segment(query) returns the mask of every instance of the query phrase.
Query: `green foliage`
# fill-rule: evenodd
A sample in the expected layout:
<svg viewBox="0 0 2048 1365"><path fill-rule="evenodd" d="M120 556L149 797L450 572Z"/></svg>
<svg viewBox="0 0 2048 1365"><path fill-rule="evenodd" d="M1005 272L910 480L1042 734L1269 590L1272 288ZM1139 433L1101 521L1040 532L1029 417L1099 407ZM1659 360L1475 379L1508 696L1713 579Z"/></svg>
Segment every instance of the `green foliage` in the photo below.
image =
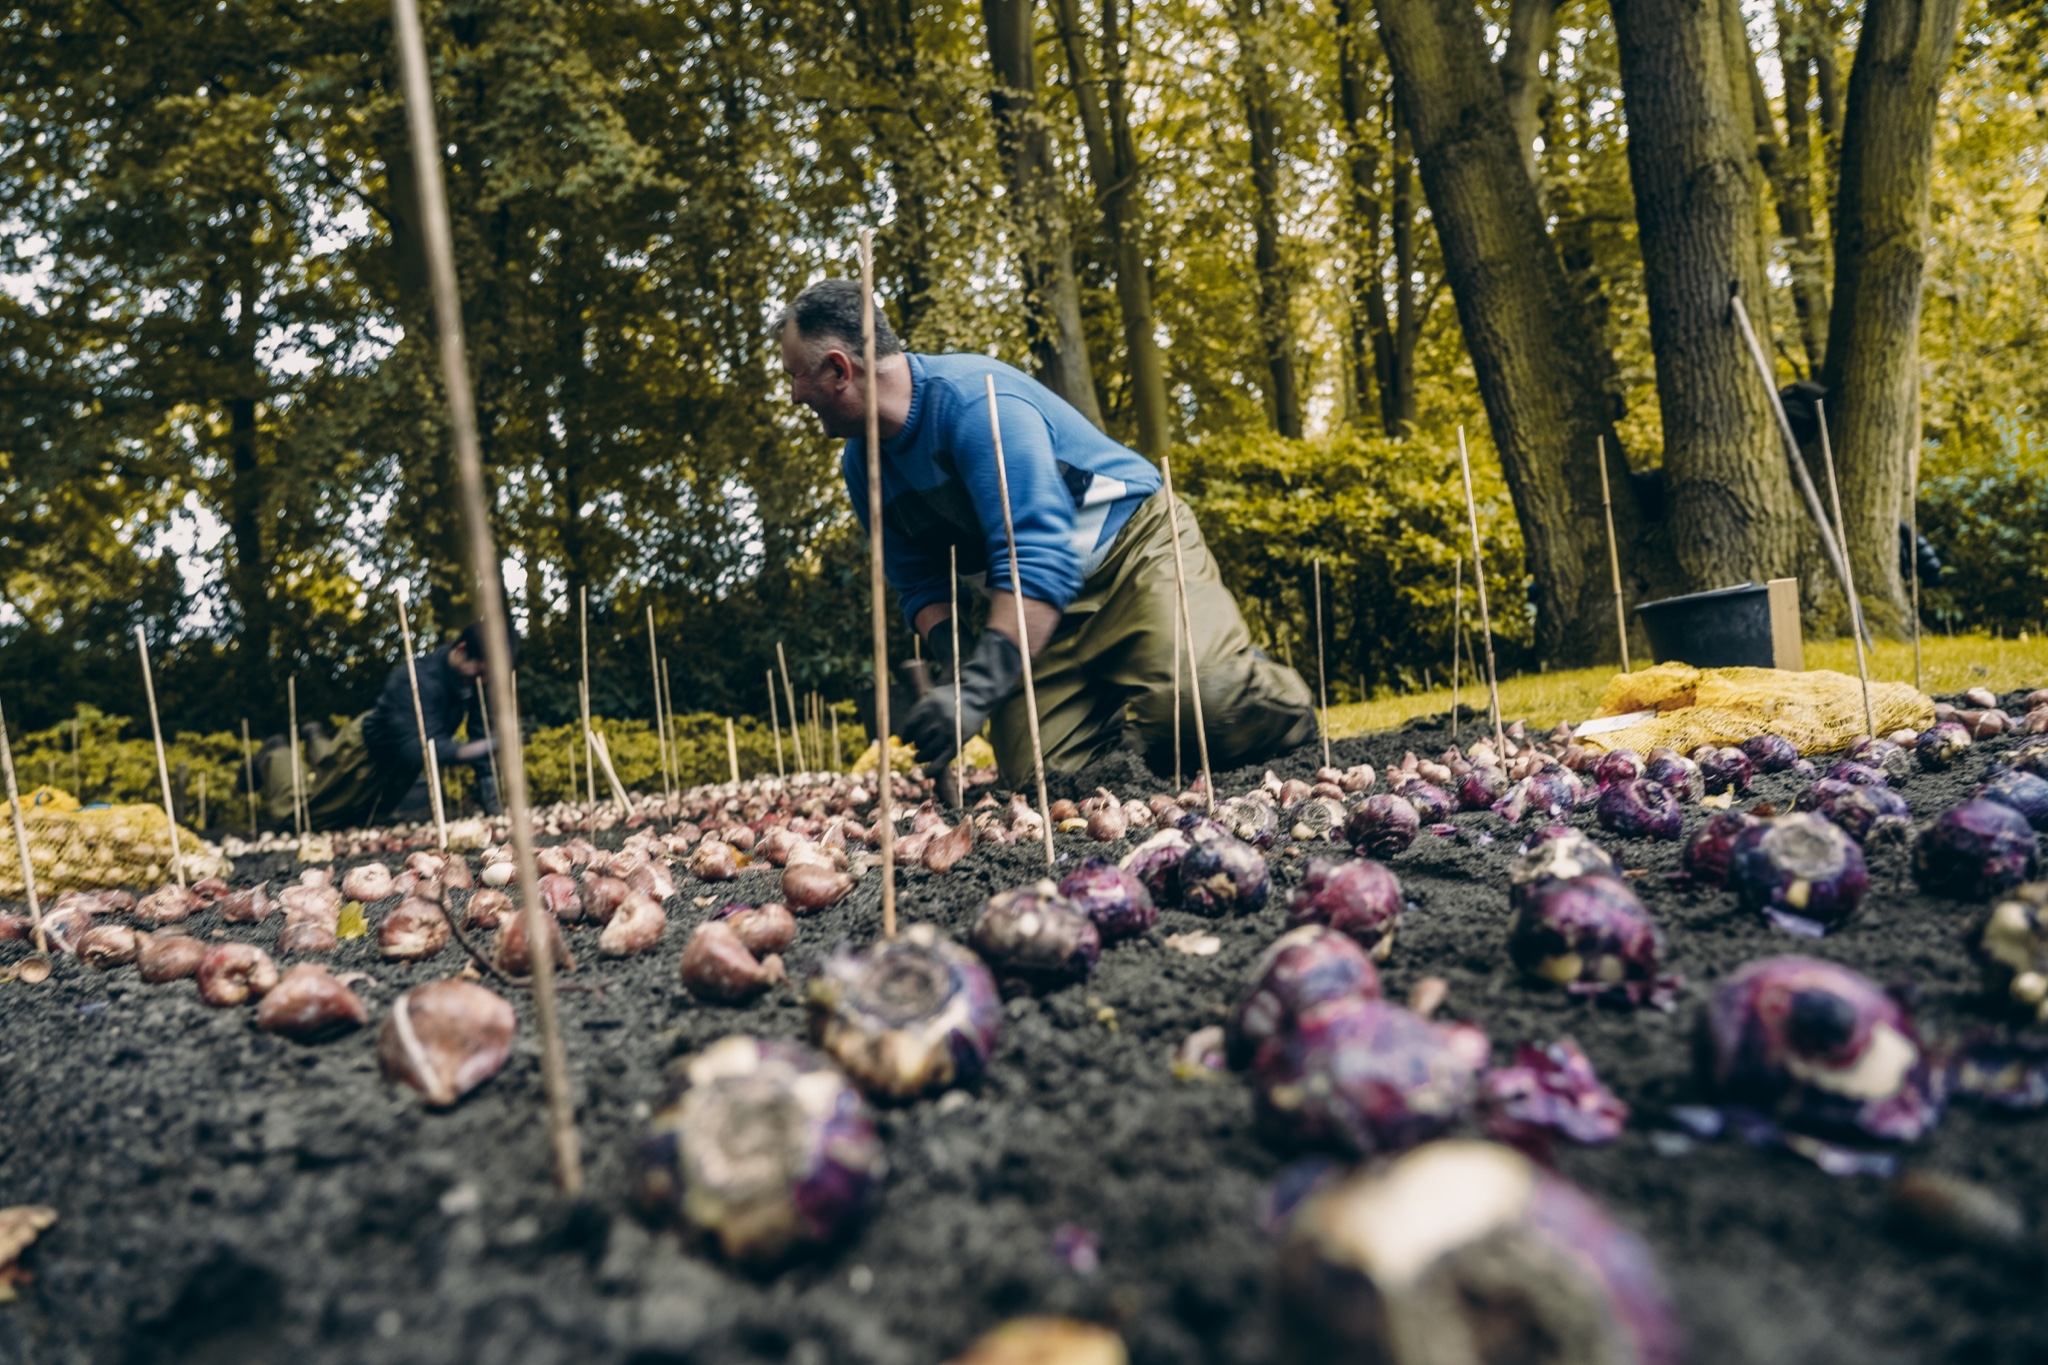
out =
<svg viewBox="0 0 2048 1365"><path fill-rule="evenodd" d="M1999 631L2010 637L2023 630L2039 633L2048 627L2048 431L2009 422L1997 424L1997 442L1952 450L1938 445L1929 451L1923 469L1919 503L1920 529L1936 547L1944 566L1939 582L1923 586L1923 618L1953 628Z"/></svg>

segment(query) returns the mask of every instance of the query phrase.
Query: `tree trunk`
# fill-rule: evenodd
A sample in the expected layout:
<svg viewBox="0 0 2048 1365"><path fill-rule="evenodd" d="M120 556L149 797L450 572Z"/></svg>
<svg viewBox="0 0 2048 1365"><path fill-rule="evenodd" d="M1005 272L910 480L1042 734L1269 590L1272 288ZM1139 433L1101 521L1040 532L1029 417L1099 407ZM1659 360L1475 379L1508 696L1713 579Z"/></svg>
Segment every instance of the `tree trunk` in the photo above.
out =
<svg viewBox="0 0 2048 1365"><path fill-rule="evenodd" d="M1513 0L1510 10L1510 27L1500 64L1508 116L1522 154L1524 169L1542 199L1541 174L1534 147L1541 130L1541 99L1544 88L1540 60L1553 38L1557 0Z"/></svg>
<svg viewBox="0 0 2048 1365"><path fill-rule="evenodd" d="M1615 0L1613 7L1628 128L1627 150L1632 174L1661 410L1670 537L1687 588L1703 590L1797 574L1813 534L1787 467L1768 392L1730 315L1730 285L1736 283L1760 337L1768 337L1753 138L1746 71L1732 68L1730 35L1724 23L1736 0Z"/></svg>
<svg viewBox="0 0 2048 1365"><path fill-rule="evenodd" d="M1663 593L1676 576L1664 538L1645 524L1631 492L1628 468L1559 265L1546 236L1542 213L1520 158L1477 10L1459 0L1376 0L1382 36L1411 136L1476 379L1520 524L1536 596L1538 647L1544 660L1566 666L1609 658L1613 608L1594 448L1604 436L1615 500L1615 523L1632 602Z"/></svg>
<svg viewBox="0 0 2048 1365"><path fill-rule="evenodd" d="M1021 237L1020 259L1029 292L1027 327L1038 378L1100 428L1102 420L1086 346L1070 240L1053 163L1049 129L1036 104L1038 80L1034 49L1033 0L982 0L988 47L995 81L991 96L998 144L1005 161L1015 229Z"/></svg>
<svg viewBox="0 0 2048 1365"><path fill-rule="evenodd" d="M1909 472L1920 438L1918 344L1935 122L1941 88L1951 62L1961 0L1869 0L1849 84L1835 225L1836 274L1827 371L1828 419L1842 486L1843 514L1854 576L1872 628L1896 632L1911 618L1897 555L1897 529L1909 487Z"/></svg>
<svg viewBox="0 0 2048 1365"><path fill-rule="evenodd" d="M1829 304L1826 271L1826 248L1817 235L1813 210L1813 153L1809 107L1812 97L1812 56L1803 23L1785 4L1778 5L1777 19L1786 129L1785 144L1779 170L1772 176L1780 208L1781 231L1788 237L1794 300L1810 375L1820 373L1825 364Z"/></svg>
<svg viewBox="0 0 2048 1365"><path fill-rule="evenodd" d="M1414 279L1416 266L1415 215L1412 190L1414 149L1396 101L1391 175L1391 230L1394 264L1394 329L1390 338L1387 381L1383 388L1383 418L1387 434L1402 439L1413 432L1417 416L1414 359L1421 323Z"/></svg>
<svg viewBox="0 0 2048 1365"><path fill-rule="evenodd" d="M1282 250L1279 216L1280 176L1280 132L1268 64L1268 46L1264 15L1258 0L1240 0L1236 12L1242 76L1241 89L1249 137L1249 163L1253 190L1254 264L1257 283L1259 335L1269 377L1268 414L1274 430L1283 437L1300 438L1303 429L1291 311L1291 283Z"/></svg>
<svg viewBox="0 0 2048 1365"><path fill-rule="evenodd" d="M1354 421L1363 417L1367 403L1385 392L1392 370L1381 362L1381 352L1392 355L1387 342L1389 323L1380 276L1378 245L1382 209L1377 185L1379 156L1367 115L1369 104L1361 26L1351 0L1334 0L1338 65L1340 112L1344 120L1349 211L1347 225L1350 238L1350 362ZM1382 411L1382 429L1387 430Z"/></svg>
<svg viewBox="0 0 2048 1365"><path fill-rule="evenodd" d="M1158 344L1150 270L1144 256L1141 218L1142 172L1135 150L1124 78L1125 60L1120 30L1119 0L1103 0L1101 20L1102 77L1097 76L1077 0L1058 0L1063 44L1089 152L1089 169L1116 268L1116 290L1126 350L1126 368L1140 451L1156 461L1166 452L1171 436L1163 354Z"/></svg>
<svg viewBox="0 0 2048 1365"><path fill-rule="evenodd" d="M880 114L875 123L878 150L887 169L897 211L878 234L877 259L894 265L898 278L896 329L907 345L914 344L920 322L932 305L935 282L931 275L930 210L926 188L925 160L930 154L903 113ZM887 82L897 111L915 110L921 97L914 15L908 0L873 0L857 13L871 68Z"/></svg>

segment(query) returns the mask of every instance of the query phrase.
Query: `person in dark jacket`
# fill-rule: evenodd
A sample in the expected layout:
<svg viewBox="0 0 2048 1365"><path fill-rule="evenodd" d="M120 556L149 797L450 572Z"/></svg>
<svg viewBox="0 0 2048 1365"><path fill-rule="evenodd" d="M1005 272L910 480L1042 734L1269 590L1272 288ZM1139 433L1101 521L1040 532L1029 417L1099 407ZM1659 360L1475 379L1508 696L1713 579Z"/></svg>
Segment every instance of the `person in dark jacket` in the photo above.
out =
<svg viewBox="0 0 2048 1365"><path fill-rule="evenodd" d="M327 830L426 818L431 810L425 763L407 663L401 661L393 667L373 707L346 725L331 741L317 742L302 752L302 779L311 828ZM475 786L485 813L496 814L498 807L491 757L496 736L485 738L482 677L486 664L481 623L472 623L454 641L417 658L420 713L444 780L456 765L470 765L476 777ZM267 823L278 830L294 827L289 747L280 736L267 745L261 759L262 800ZM466 741L455 737L466 728Z"/></svg>

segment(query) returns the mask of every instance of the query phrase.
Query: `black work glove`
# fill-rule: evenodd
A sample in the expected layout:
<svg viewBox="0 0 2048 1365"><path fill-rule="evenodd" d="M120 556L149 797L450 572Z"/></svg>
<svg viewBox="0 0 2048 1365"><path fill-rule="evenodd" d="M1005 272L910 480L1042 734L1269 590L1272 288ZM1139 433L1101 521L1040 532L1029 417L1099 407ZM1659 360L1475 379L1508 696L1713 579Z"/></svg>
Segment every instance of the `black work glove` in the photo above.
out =
<svg viewBox="0 0 2048 1365"><path fill-rule="evenodd" d="M1022 678L1024 658L1017 645L993 628L984 632L960 670L959 734L976 734L990 715ZM943 763L955 755L955 689L948 678L909 709L897 733L916 749L920 763Z"/></svg>
<svg viewBox="0 0 2048 1365"><path fill-rule="evenodd" d="M952 619L948 618L938 623L924 638L924 657L932 667L933 675L948 687L955 664Z"/></svg>

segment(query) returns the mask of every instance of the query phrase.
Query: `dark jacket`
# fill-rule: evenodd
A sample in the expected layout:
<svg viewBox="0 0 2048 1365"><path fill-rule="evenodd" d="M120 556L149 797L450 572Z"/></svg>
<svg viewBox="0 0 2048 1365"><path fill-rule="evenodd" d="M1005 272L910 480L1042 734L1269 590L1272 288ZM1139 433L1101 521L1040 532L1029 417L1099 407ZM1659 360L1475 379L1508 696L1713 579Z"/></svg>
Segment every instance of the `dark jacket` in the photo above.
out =
<svg viewBox="0 0 2048 1365"><path fill-rule="evenodd" d="M452 643L420 657L417 662L421 710L427 734L433 740L440 766L445 769L456 761L455 731L466 721L471 738L483 737L482 716L475 682L456 673L448 664ZM410 771L424 767L407 668L403 661L393 668L374 706L363 718L362 729L366 748L380 766Z"/></svg>

